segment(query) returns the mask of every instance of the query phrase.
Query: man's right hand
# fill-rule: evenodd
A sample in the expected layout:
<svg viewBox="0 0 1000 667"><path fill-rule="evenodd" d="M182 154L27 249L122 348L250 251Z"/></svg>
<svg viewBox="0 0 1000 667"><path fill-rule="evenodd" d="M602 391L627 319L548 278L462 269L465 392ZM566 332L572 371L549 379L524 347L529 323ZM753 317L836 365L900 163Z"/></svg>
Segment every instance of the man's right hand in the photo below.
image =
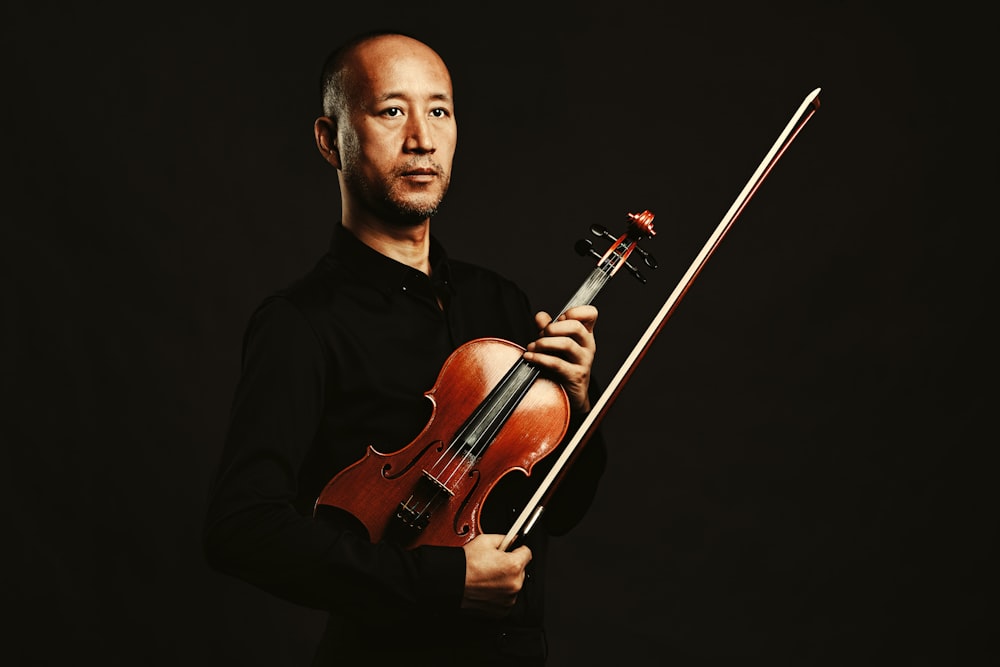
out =
<svg viewBox="0 0 1000 667"><path fill-rule="evenodd" d="M481 534L463 546L466 558L465 588L461 608L490 616L499 617L506 615L513 606L523 585L526 574L525 569L532 557L530 550L523 545L509 552L498 550L505 536L496 534Z"/></svg>

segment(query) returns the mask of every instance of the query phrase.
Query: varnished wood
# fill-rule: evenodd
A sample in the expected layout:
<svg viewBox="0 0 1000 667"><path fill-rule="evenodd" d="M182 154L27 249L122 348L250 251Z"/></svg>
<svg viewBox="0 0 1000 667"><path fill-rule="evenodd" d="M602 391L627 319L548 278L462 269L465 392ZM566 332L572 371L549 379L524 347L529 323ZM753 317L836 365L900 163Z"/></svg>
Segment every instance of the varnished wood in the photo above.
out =
<svg viewBox="0 0 1000 667"><path fill-rule="evenodd" d="M488 454L477 459L450 462L449 445L473 412L525 351L521 346L498 338L476 339L456 349L443 366L435 384L425 395L433 403L432 416L422 431L409 445L393 453L383 453L370 446L365 456L330 480L316 501L317 509L325 505L349 512L365 526L373 543L387 538L411 548L424 544L460 547L481 533L480 512L487 496L505 474L530 474L534 465L552 451L567 433L570 411L568 398L561 386L544 378L536 379L486 450ZM444 482L449 492L436 493L436 504L424 528L410 537L396 525L399 506L415 493L423 499L434 487L425 472Z"/></svg>

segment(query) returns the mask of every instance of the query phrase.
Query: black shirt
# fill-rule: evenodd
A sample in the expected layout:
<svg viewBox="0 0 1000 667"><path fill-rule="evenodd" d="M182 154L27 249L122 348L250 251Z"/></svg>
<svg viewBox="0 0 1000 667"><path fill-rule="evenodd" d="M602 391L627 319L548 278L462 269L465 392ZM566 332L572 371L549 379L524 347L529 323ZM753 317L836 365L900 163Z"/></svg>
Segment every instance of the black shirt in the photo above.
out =
<svg viewBox="0 0 1000 667"><path fill-rule="evenodd" d="M368 446L385 453L400 449L418 435L431 416L432 404L425 395L434 385L445 359L460 345L476 338L498 337L524 346L537 335L527 297L511 282L491 271L449 259L439 244L432 240L431 277L378 253L338 225L330 250L304 278L265 300L253 314L244 336L242 371L236 391L224 453L211 494L206 530L206 553L212 565L289 601L331 611L331 634L340 643L413 613L458 618L466 569L461 547L424 546L408 549L384 541L373 545L364 534L312 516L314 503L322 488L339 471L363 457ZM544 522L548 533L566 532L589 506L605 457L601 438L592 438L547 509ZM528 536L533 555L529 579L507 624L541 627L541 576L547 531L535 531ZM515 471L507 476L488 501L495 517L509 517L507 525L483 525L484 532L506 532L532 485L545 475L537 465L530 479Z"/></svg>

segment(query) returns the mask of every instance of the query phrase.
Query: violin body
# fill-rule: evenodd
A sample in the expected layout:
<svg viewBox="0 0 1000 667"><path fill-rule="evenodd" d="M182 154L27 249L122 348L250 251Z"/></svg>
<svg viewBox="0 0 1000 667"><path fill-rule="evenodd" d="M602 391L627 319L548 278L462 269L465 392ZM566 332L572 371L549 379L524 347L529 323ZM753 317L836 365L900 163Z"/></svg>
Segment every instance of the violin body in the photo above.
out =
<svg viewBox="0 0 1000 667"><path fill-rule="evenodd" d="M560 385L542 377L534 379L492 436L475 438L468 435L476 413L490 403L489 395L519 361L525 348L498 338L478 338L459 347L446 359L433 388L424 394L433 403L431 417L419 435L405 447L393 453L382 453L370 445L364 457L332 478L316 500L314 515L324 508L336 508L348 513L364 526L372 543L385 539L409 548L427 544L443 546L462 546L481 533L480 515L487 496L503 476L515 471L529 476L534 465L559 445L568 430L570 411L568 396Z"/></svg>

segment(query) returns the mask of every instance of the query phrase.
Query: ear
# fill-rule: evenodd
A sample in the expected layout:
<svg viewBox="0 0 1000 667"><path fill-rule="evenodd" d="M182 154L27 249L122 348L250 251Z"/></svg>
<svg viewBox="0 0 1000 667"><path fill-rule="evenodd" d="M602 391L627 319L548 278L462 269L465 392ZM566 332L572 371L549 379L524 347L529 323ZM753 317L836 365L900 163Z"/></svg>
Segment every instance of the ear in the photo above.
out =
<svg viewBox="0 0 1000 667"><path fill-rule="evenodd" d="M314 123L314 134L317 146L324 159L336 168L340 170L341 166L339 152L336 143L336 125L332 118L325 116L320 116Z"/></svg>

